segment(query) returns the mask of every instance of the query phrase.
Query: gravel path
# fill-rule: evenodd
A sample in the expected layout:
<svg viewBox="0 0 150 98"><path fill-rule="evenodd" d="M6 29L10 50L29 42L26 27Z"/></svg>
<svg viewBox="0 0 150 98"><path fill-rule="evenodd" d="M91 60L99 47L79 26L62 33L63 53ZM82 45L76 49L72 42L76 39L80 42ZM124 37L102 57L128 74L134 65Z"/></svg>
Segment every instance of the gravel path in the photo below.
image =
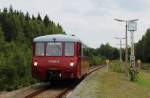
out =
<svg viewBox="0 0 150 98"><path fill-rule="evenodd" d="M17 90L9 92L7 92L0 94L0 98L22 98L27 95L35 91L40 88L42 88L50 84L46 83L38 83L33 85L32 85L28 87L27 87Z"/></svg>

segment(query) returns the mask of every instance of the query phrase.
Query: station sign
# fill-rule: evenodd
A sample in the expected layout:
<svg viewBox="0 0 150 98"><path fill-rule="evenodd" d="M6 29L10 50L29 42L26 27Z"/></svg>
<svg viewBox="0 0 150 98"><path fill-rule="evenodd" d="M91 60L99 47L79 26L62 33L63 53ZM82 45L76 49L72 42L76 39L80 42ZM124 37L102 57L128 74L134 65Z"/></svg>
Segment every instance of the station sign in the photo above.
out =
<svg viewBox="0 0 150 98"><path fill-rule="evenodd" d="M137 63L140 64L141 64L141 60L137 60Z"/></svg>
<svg viewBox="0 0 150 98"><path fill-rule="evenodd" d="M129 21L128 24L128 31L136 31L137 29L137 22L131 21Z"/></svg>
<svg viewBox="0 0 150 98"><path fill-rule="evenodd" d="M106 61L106 62L108 65L110 61L109 60L108 58Z"/></svg>

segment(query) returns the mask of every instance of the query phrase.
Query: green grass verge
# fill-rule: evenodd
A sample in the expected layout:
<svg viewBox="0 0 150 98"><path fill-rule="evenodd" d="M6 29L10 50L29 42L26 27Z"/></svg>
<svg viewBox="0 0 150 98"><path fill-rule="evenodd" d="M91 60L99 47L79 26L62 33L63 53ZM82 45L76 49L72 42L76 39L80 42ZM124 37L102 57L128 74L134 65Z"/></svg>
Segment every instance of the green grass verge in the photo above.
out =
<svg viewBox="0 0 150 98"><path fill-rule="evenodd" d="M139 75L138 80L137 82L130 82L128 78L127 79L123 73L111 72L106 72L106 69L102 69L104 70L98 71L94 74L89 77L84 83L78 91L79 93L76 95L80 98L150 98L150 74L145 72L141 72Z"/></svg>
<svg viewBox="0 0 150 98"><path fill-rule="evenodd" d="M149 73L145 71L141 71L138 75L138 79L137 84L138 84L145 87L150 88L150 73Z"/></svg>
<svg viewBox="0 0 150 98"><path fill-rule="evenodd" d="M109 64L110 68L109 69L114 72L116 72L123 73L124 71L124 64L119 61L120 60L115 60L113 61Z"/></svg>

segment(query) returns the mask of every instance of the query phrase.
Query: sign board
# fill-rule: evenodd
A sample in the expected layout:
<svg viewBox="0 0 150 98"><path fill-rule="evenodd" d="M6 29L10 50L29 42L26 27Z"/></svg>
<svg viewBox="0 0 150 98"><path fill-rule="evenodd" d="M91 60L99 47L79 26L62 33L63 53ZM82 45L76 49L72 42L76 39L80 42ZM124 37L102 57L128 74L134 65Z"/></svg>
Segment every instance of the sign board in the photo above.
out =
<svg viewBox="0 0 150 98"><path fill-rule="evenodd" d="M129 21L128 24L128 31L136 31L137 29L137 22L131 21Z"/></svg>
<svg viewBox="0 0 150 98"><path fill-rule="evenodd" d="M141 60L137 60L137 63L140 64L141 64Z"/></svg>
<svg viewBox="0 0 150 98"><path fill-rule="evenodd" d="M109 62L108 58L106 61L107 65Z"/></svg>
<svg viewBox="0 0 150 98"><path fill-rule="evenodd" d="M109 66L108 63L109 65L109 59L106 59L107 68L107 72L109 71L109 67L108 69Z"/></svg>

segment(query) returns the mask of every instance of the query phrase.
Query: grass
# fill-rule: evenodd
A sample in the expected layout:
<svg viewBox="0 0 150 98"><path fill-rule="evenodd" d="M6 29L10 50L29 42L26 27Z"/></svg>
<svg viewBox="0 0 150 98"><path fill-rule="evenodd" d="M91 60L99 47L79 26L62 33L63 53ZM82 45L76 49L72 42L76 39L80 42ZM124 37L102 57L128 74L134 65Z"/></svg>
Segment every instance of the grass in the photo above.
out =
<svg viewBox="0 0 150 98"><path fill-rule="evenodd" d="M141 71L138 75L138 79L137 84L138 84L145 87L150 88L150 73L149 73L145 71Z"/></svg>
<svg viewBox="0 0 150 98"><path fill-rule="evenodd" d="M116 72L123 73L124 71L124 67L123 66L125 65L118 60L115 60L111 62L109 66L111 67L109 69L114 72Z"/></svg>
<svg viewBox="0 0 150 98"><path fill-rule="evenodd" d="M106 72L106 69L102 69L101 71L98 71L90 76L81 84L80 89L77 89L77 94L74 94L78 96L78 97L73 96L76 98L150 98L150 73L145 72L143 71L139 74L137 82L130 82L128 78L127 79L123 73L111 72Z"/></svg>

